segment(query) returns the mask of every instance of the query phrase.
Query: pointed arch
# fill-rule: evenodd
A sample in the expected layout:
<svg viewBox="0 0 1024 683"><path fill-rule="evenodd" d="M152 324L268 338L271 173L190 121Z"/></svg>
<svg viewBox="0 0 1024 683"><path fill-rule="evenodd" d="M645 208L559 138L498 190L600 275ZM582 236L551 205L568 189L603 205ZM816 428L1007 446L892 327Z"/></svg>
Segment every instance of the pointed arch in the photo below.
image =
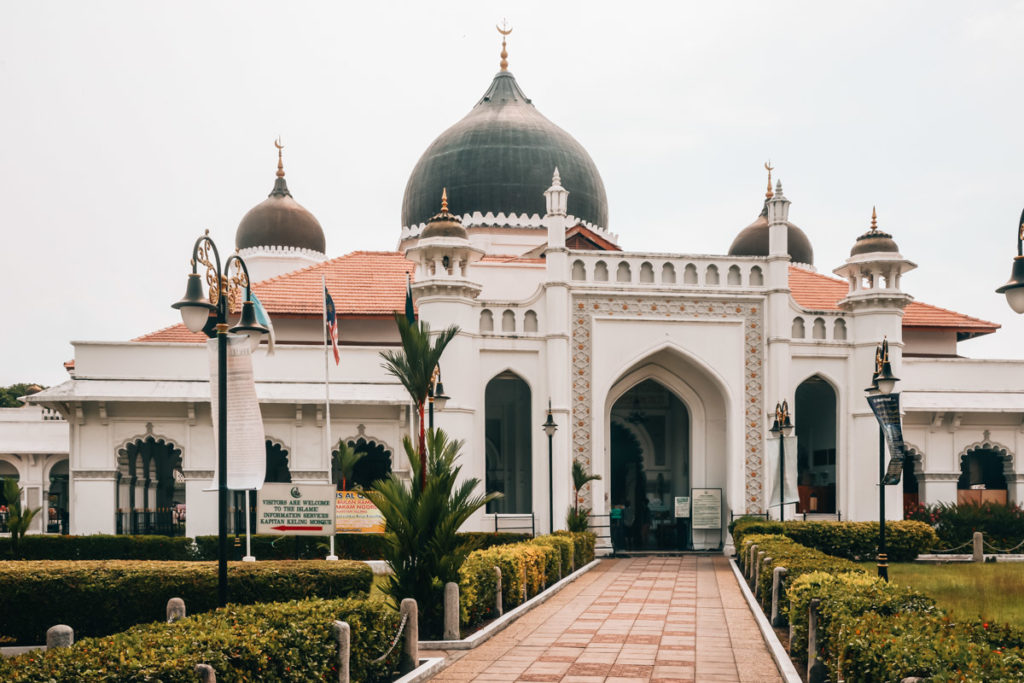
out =
<svg viewBox="0 0 1024 683"><path fill-rule="evenodd" d="M838 491L838 477L840 472L838 447L841 442L839 431L840 421L840 393L835 382L828 379L821 373L815 373L800 382L794 392L794 409L793 418L797 440L797 478L799 498L797 512L835 513L839 510Z"/></svg>
<svg viewBox="0 0 1024 683"><path fill-rule="evenodd" d="M509 368L491 377L484 387L485 489L489 491L501 491L505 496L488 504L488 513L529 513L533 511L532 500L532 389L522 375Z"/></svg>

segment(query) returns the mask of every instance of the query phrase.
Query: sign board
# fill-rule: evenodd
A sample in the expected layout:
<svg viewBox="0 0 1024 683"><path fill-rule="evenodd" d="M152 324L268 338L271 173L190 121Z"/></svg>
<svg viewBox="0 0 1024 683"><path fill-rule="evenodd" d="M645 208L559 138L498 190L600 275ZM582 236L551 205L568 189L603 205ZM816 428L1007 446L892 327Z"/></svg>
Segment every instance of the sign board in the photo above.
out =
<svg viewBox="0 0 1024 683"><path fill-rule="evenodd" d="M782 437L784 453L779 454L778 439L768 439L766 446L767 463L770 486L769 506L774 507L783 504L790 504L799 502L797 482L798 478L797 461L797 436ZM785 497L781 499L780 483L784 476L784 491ZM785 472L780 472L780 454L782 458Z"/></svg>
<svg viewBox="0 0 1024 683"><path fill-rule="evenodd" d="M675 518L690 518L690 497L686 496L678 496L674 498Z"/></svg>
<svg viewBox="0 0 1024 683"><path fill-rule="evenodd" d="M309 484L267 483L258 491L257 506L257 526L256 533L268 534L330 536L334 534L336 486L332 484Z"/></svg>
<svg viewBox="0 0 1024 683"><path fill-rule="evenodd" d="M385 521L383 516L374 504L367 498L357 491L338 491L336 495L336 523L335 530L339 533L383 533L385 529Z"/></svg>
<svg viewBox="0 0 1024 683"><path fill-rule="evenodd" d="M691 492L692 500L692 529L697 530L722 530L722 488L692 488Z"/></svg>
<svg viewBox="0 0 1024 683"><path fill-rule="evenodd" d="M899 393L870 395L867 399L884 434L889 447L890 459L882 483L884 485L894 485L900 482L903 467L904 451L899 404Z"/></svg>

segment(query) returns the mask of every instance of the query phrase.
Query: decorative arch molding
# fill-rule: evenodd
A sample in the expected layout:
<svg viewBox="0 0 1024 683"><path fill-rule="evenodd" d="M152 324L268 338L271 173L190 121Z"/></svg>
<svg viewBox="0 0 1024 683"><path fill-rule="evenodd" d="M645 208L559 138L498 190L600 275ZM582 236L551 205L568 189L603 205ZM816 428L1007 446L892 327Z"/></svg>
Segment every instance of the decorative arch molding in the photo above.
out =
<svg viewBox="0 0 1024 683"><path fill-rule="evenodd" d="M923 449L909 442L904 441L904 452L912 461L914 474L919 476L924 473L923 464L924 453Z"/></svg>
<svg viewBox="0 0 1024 683"><path fill-rule="evenodd" d="M61 455L57 457L47 457L47 460L44 465L42 481L48 484L52 470L55 466L61 462L66 461L68 462L69 473L70 475L70 458L66 455Z"/></svg>
<svg viewBox="0 0 1024 683"><path fill-rule="evenodd" d="M650 454L652 461L655 450L654 445L649 435L646 430L639 429L636 425L625 420L617 416L612 416L609 425L614 424L626 430L637 442L640 446L643 455Z"/></svg>
<svg viewBox="0 0 1024 683"><path fill-rule="evenodd" d="M394 454L394 448L383 439L366 433L366 428L364 424L360 423L356 427L357 433L354 435L345 437L341 440L347 444L350 442L357 442L361 439L368 443L375 443L391 453ZM332 452L336 445L332 444Z"/></svg>
<svg viewBox="0 0 1024 683"><path fill-rule="evenodd" d="M486 383L484 383L484 387L492 381L504 375L515 375L516 378L527 384L532 394L534 391L534 386L527 378L529 377L529 373L521 371L511 366L506 366L501 370L491 375L488 379Z"/></svg>
<svg viewBox="0 0 1024 683"><path fill-rule="evenodd" d="M960 451L957 458L958 469L962 471L965 458L975 452L980 451L991 451L996 453L1003 462L1003 473L1008 476L1014 474L1014 453L1006 446L1000 443L991 440L989 430L984 430L982 441L970 444Z"/></svg>
<svg viewBox="0 0 1024 683"><path fill-rule="evenodd" d="M0 462L5 462L13 466L18 474L19 480L24 479L25 477L22 466L23 462L22 457L14 454L0 454Z"/></svg>
<svg viewBox="0 0 1024 683"><path fill-rule="evenodd" d="M143 442L152 439L154 443L162 445L169 445L176 451L175 455L181 455L184 449L174 439L154 432L153 424L151 422L146 424L144 433L135 435L124 440L121 443L115 450L118 457L118 462L120 463L122 456L127 457L127 449L129 445L139 442Z"/></svg>

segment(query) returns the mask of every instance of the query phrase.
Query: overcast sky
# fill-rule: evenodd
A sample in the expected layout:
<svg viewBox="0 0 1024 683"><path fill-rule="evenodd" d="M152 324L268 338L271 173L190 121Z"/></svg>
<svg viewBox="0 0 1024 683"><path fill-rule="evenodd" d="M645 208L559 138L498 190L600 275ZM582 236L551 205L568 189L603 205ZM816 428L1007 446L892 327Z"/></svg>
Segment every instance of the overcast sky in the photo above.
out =
<svg viewBox="0 0 1024 683"><path fill-rule="evenodd" d="M2 354L0 385L27 380L52 385L67 378L61 363L73 357L72 340L125 340L179 321L170 306L183 292L192 242L207 227L223 251L231 251L238 220L271 190L276 166L273 138L282 135L289 189L325 226L329 255L396 248L403 189L414 163L433 139L470 110L497 71L501 41L493 26L505 15L514 28L508 42L510 69L539 110L586 146L603 176L610 206L610 227L625 249L724 254L736 233L758 215L764 194L764 162L770 158L792 204L789 217L812 239L818 271L829 273L843 262L877 204L880 224L919 267L902 281L915 298L1003 324L995 335L961 344L961 354L978 357L1024 357L1024 323L993 290L1007 280L1015 247L1015 226L1024 201L1024 96L1021 49L1024 2L897 2L606 3L578 2L313 3L309 2L1 2L0 7L0 200L3 236Z"/></svg>

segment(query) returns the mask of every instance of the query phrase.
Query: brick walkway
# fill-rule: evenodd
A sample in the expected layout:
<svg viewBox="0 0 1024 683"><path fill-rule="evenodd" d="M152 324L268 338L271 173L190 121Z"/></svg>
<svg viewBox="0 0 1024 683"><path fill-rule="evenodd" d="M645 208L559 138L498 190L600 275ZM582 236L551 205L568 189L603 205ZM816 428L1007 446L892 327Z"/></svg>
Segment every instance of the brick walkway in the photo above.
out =
<svg viewBox="0 0 1024 683"><path fill-rule="evenodd" d="M519 681L595 683L636 683L650 681L782 681L724 556L685 556L606 560L542 605L529 612L486 643L471 651L444 653L457 660L431 680L436 681ZM442 653L421 652L421 656L438 656Z"/></svg>

